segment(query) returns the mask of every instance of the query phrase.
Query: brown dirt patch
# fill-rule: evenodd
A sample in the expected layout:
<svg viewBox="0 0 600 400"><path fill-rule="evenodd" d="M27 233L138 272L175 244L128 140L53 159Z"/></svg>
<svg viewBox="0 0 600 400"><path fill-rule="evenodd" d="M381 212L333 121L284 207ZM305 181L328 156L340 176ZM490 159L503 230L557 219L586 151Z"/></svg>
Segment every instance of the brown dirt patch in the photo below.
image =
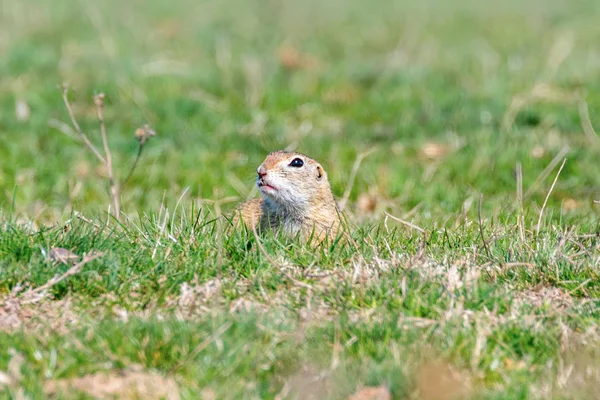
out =
<svg viewBox="0 0 600 400"><path fill-rule="evenodd" d="M150 400L157 399L177 400L180 398L178 385L172 378L166 377L154 372L130 370L106 373L99 373L88 375L82 377L48 382L44 388L47 395L51 396L55 396L60 393L67 393L74 390L85 393L98 399L146 399Z"/></svg>

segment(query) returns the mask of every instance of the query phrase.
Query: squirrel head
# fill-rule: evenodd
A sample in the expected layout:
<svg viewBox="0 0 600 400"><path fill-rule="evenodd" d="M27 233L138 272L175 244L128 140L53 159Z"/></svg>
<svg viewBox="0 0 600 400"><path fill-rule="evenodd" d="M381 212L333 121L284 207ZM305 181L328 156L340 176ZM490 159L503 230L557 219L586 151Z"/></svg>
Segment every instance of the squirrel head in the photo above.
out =
<svg viewBox="0 0 600 400"><path fill-rule="evenodd" d="M298 209L303 209L327 200L326 196L331 197L331 192L326 172L318 162L300 153L282 151L278 151L269 154L257 170L257 185L263 195L268 201L272 201L289 210Z"/></svg>

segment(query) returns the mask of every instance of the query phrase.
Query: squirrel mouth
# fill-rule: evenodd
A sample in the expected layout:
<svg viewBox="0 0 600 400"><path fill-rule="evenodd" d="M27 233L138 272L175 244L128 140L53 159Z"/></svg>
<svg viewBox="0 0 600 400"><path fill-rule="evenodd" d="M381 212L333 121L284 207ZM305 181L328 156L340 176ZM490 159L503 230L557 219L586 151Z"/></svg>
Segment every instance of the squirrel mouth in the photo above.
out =
<svg viewBox="0 0 600 400"><path fill-rule="evenodd" d="M273 186L267 183L263 180L259 180L257 183L257 185L262 192L270 192L278 190Z"/></svg>

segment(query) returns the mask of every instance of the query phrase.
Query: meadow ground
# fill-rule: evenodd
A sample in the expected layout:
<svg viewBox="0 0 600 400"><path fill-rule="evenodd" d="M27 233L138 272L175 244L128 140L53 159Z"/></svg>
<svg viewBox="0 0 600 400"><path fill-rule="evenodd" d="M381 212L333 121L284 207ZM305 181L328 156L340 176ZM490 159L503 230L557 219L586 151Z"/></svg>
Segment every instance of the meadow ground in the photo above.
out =
<svg viewBox="0 0 600 400"><path fill-rule="evenodd" d="M600 48L599 1L535 0L496 2L465 0L358 1L186 0L173 1L3 0L0 13L0 398L108 398L116 392L127 398L350 398L378 398L364 388L398 399L596 399L600 376L599 346L600 193ZM259 247L251 232L226 233L227 222L219 216L232 210L236 202L257 195L253 185L255 168L270 150L292 147L319 160L328 171L334 192L344 202L355 246L332 244L315 249L276 237L264 237ZM148 123L158 134L145 145L138 167L122 189L120 222L110 216L107 172L77 140L62 98L62 84L68 84L73 113L92 142L102 149L93 96L104 92L106 128L115 171L122 183L138 150L135 129Z"/></svg>

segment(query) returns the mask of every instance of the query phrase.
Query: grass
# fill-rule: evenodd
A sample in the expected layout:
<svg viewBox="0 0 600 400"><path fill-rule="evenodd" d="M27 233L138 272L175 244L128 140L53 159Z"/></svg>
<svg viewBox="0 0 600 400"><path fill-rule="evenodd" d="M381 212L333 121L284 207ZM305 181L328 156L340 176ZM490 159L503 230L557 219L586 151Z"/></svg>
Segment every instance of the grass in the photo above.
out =
<svg viewBox="0 0 600 400"><path fill-rule="evenodd" d="M180 398L346 398L367 386L383 386L397 399L506 398L548 399L595 398L598 379L600 228L600 138L594 130L600 126L598 3L582 0L528 1L496 4L469 1L343 2L179 1L175 3L53 0L5 1L0 6L0 296L0 398L85 398L103 393L102 374L107 373L126 398L124 377L135 377L142 398L168 396L159 389L143 392L141 374L179 386ZM331 244L313 249L277 236L262 237L263 253L251 232L229 232L221 213L229 213L237 202L256 195L253 171L268 152L290 146L321 161L339 198L349 189L348 214L356 247ZM137 151L134 129L147 123L156 130L122 196L122 221L109 218L106 173L80 144L62 133L70 120L61 99L63 82L69 84L74 111L84 131L101 147L92 95L105 92L105 115L115 168L120 177L126 175ZM50 260L49 253L56 248L101 256L77 267ZM86 378L86 392L59 389ZM385 216L385 212L419 226L425 234ZM356 160L366 152L353 183L349 183ZM51 281L47 291L34 291ZM67 273L59 283L50 280Z"/></svg>

